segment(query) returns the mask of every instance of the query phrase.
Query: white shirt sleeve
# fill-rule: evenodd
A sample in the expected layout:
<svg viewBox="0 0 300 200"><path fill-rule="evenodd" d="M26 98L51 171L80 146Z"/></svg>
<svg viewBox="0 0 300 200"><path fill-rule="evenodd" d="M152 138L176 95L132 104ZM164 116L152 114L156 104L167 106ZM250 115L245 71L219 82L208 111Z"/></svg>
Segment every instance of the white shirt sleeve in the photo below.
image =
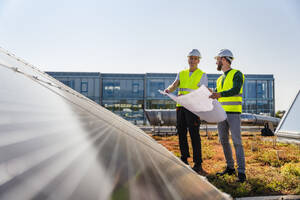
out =
<svg viewBox="0 0 300 200"><path fill-rule="evenodd" d="M179 78L179 72L176 77L175 81L179 80L180 76Z"/></svg>
<svg viewBox="0 0 300 200"><path fill-rule="evenodd" d="M203 85L207 87L208 87L208 80L207 75L208 74L204 73L203 74L199 83L198 82L198 86L199 88L202 84Z"/></svg>

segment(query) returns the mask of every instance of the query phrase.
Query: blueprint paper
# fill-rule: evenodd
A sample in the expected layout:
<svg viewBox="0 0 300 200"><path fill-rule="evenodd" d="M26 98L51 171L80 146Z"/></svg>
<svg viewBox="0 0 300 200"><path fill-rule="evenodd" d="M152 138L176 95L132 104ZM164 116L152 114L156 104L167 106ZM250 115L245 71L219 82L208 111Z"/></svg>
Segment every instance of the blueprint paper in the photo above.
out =
<svg viewBox="0 0 300 200"><path fill-rule="evenodd" d="M214 99L212 103L213 105L213 110L205 112L198 112L190 111L192 112L198 116L200 117L200 119L210 123L216 123L224 121L227 117L226 113L219 102L215 99Z"/></svg>
<svg viewBox="0 0 300 200"><path fill-rule="evenodd" d="M169 96L170 98L183 106L195 114L200 117L201 120L204 120L208 122L219 122L224 121L227 117L226 113L219 102L216 100L208 97L212 94L211 93L206 87L202 85L200 88L185 95L177 96L173 94L169 94L159 90L161 94Z"/></svg>
<svg viewBox="0 0 300 200"><path fill-rule="evenodd" d="M212 105L213 100L208 97L211 95L211 94L209 90L204 86L201 86L200 88L190 93L185 95L177 96L173 94L170 94L160 91L159 92L170 97L170 98L183 106L189 110L192 111L198 112L209 111L213 110L213 103Z"/></svg>

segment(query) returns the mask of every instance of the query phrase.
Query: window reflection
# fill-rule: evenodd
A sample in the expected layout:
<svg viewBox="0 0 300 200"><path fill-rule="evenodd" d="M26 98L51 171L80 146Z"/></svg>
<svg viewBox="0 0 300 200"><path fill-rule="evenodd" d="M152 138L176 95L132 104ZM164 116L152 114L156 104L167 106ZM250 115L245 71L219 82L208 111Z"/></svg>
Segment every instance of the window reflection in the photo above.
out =
<svg viewBox="0 0 300 200"><path fill-rule="evenodd" d="M267 113L271 110L269 110L269 105L267 100L258 100L257 103L257 113L260 114Z"/></svg>
<svg viewBox="0 0 300 200"><path fill-rule="evenodd" d="M267 81L257 81L257 98L267 98L268 91L267 86Z"/></svg>
<svg viewBox="0 0 300 200"><path fill-rule="evenodd" d="M174 101L170 100L161 100L153 99L151 100L147 100L147 109L175 109L176 107L176 103Z"/></svg>
<svg viewBox="0 0 300 200"><path fill-rule="evenodd" d="M73 89L75 89L75 81L73 80L61 80L62 83Z"/></svg>
<svg viewBox="0 0 300 200"><path fill-rule="evenodd" d="M143 79L138 80L122 79L114 80L110 80L104 79L103 82L103 98L110 98L108 97L115 98L143 98L144 94L144 88Z"/></svg>
<svg viewBox="0 0 300 200"><path fill-rule="evenodd" d="M269 93L268 97L273 99L273 81L268 81L268 85L269 91L268 89Z"/></svg>
<svg viewBox="0 0 300 200"><path fill-rule="evenodd" d="M133 83L132 87L133 89L133 93L136 94L138 93L139 89L139 84L137 83Z"/></svg>
<svg viewBox="0 0 300 200"><path fill-rule="evenodd" d="M125 119L135 124L142 124L145 122L144 121L143 100L103 100L103 106L107 109L111 111Z"/></svg>
<svg viewBox="0 0 300 200"><path fill-rule="evenodd" d="M168 86L165 86L165 84L164 79L152 79L154 80L149 80L148 87L149 85L148 92L148 97L165 97L159 93L158 90L163 90Z"/></svg>
<svg viewBox="0 0 300 200"><path fill-rule="evenodd" d="M216 87L216 80L208 80L208 88L212 89L213 91Z"/></svg>
<svg viewBox="0 0 300 200"><path fill-rule="evenodd" d="M256 113L256 108L257 110L256 104L256 100L246 100L244 104L245 105L245 109L243 109L243 112L250 113Z"/></svg>
<svg viewBox="0 0 300 200"><path fill-rule="evenodd" d="M247 90L245 90L246 94L246 97L249 98L256 98L257 94L256 96L256 80L248 80L244 83L247 84L243 87Z"/></svg>

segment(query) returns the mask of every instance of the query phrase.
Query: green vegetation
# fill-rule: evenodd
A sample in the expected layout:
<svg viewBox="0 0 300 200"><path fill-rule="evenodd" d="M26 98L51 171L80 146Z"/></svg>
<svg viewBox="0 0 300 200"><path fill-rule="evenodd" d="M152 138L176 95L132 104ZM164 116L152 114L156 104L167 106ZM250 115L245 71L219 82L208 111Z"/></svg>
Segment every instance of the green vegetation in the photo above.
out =
<svg viewBox="0 0 300 200"><path fill-rule="evenodd" d="M275 115L275 117L280 118L282 118L286 111L284 110L278 110Z"/></svg>
<svg viewBox="0 0 300 200"><path fill-rule="evenodd" d="M295 194L300 195L300 146L280 143L274 143L272 137L264 138L260 136L260 133L255 133L243 132L243 145L245 150L246 164L246 169L247 181L243 183L238 183L236 175L228 176L215 176L216 172L222 171L226 165L222 147L219 142L217 134L215 133L210 133L211 137L209 140L206 136L201 136L202 143L203 167L208 173L207 179L219 189L235 197L270 195L291 194ZM179 157L180 155L177 136L162 137L158 136L152 136L156 140ZM192 157L188 160L191 166L193 166ZM192 152L190 138L189 139L190 154ZM235 157L233 145L232 146L234 157Z"/></svg>

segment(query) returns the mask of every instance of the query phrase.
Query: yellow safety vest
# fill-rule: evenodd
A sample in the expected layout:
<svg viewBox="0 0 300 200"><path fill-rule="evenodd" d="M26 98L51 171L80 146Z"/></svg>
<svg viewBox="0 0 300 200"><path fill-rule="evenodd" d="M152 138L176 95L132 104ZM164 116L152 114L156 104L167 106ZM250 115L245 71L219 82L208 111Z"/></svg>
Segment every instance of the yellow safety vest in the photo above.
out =
<svg viewBox="0 0 300 200"><path fill-rule="evenodd" d="M234 96L226 97L222 97L217 100L219 101L226 112L242 112L242 100L243 86L242 86L239 94ZM222 80L224 76L225 75L220 76L217 80L217 92L220 92L228 90L232 88L233 88L233 79L236 72L238 72L238 70L232 69L233 70L229 71L225 78L223 86L222 85ZM243 76L243 84L244 82L244 74L242 74Z"/></svg>
<svg viewBox="0 0 300 200"><path fill-rule="evenodd" d="M190 71L188 69L180 71L179 76L179 81L180 81L178 89L178 95L184 95L189 93L194 90L199 89L198 84L200 81L204 72L201 70L197 68L192 74L193 75L189 76ZM177 107L181 107L181 105L180 104L176 104Z"/></svg>

